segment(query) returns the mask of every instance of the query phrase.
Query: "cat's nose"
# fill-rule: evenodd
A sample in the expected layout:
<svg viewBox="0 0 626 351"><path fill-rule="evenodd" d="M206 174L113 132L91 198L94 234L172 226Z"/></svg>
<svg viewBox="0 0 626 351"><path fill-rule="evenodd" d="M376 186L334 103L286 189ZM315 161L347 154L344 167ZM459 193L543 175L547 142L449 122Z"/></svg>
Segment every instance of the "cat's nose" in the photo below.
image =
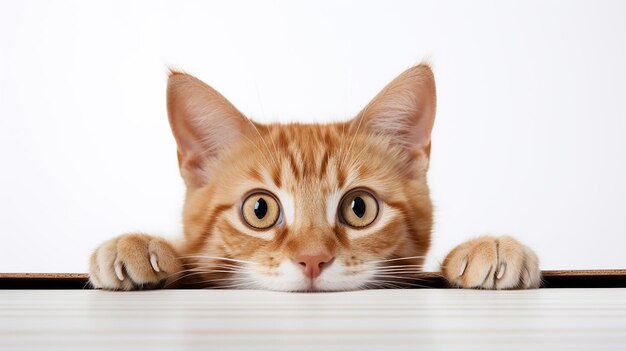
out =
<svg viewBox="0 0 626 351"><path fill-rule="evenodd" d="M316 278L320 275L322 270L330 264L335 258L329 254L323 253L322 254L312 255L298 255L293 258L293 261L301 267L305 276L312 279Z"/></svg>

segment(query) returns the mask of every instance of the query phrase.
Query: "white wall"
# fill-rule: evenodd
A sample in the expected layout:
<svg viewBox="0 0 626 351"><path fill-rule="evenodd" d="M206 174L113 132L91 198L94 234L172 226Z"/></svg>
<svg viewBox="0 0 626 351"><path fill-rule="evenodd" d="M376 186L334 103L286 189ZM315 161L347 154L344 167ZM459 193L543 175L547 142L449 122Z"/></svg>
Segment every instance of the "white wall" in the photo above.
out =
<svg viewBox="0 0 626 351"><path fill-rule="evenodd" d="M222 0L213 2L6 1L0 7L0 272L84 272L89 251L102 241L126 231L138 230L167 235L179 234L183 187L178 175L174 142L167 123L164 95L167 64L185 69L217 88L246 114L260 121L327 121L351 117L397 73L426 57L433 63L438 85L439 109L435 128L430 177L436 209L434 257L440 258L457 243L481 233L513 233L538 251L544 269L626 268L626 255L622 254L626 238L626 138L626 3L617 1L424 2L352 1L262 1L239 2Z"/></svg>

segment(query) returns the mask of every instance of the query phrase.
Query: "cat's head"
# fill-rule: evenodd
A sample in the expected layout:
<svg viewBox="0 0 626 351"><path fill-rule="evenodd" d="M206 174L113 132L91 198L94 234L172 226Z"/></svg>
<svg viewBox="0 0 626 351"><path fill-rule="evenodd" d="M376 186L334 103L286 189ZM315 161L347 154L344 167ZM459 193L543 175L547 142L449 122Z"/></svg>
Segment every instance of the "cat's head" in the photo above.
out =
<svg viewBox="0 0 626 351"><path fill-rule="evenodd" d="M351 121L331 124L260 124L249 120L214 89L188 74L172 72L169 78L167 98L170 123L177 142L179 166L187 188L184 211L185 253L189 276L197 277L196 281L226 287L259 288L288 291L318 291L349 290L367 287L404 286L410 284L410 275L419 270L429 246L432 221L432 210L426 178L435 110L435 86L432 71L427 65L418 65L404 72L389 84Z"/></svg>

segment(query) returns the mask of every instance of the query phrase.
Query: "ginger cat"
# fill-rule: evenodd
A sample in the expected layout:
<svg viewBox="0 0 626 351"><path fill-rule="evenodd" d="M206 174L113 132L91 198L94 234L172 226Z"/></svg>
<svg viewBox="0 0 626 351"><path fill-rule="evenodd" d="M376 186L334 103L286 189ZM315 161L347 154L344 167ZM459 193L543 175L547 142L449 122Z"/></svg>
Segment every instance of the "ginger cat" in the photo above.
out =
<svg viewBox="0 0 626 351"><path fill-rule="evenodd" d="M176 286L181 283L203 287L266 289L284 291L329 291L413 286L414 275L420 271L430 245L433 212L426 178L436 105L434 76L429 66L422 64L405 71L390 83L351 121L331 124L260 124L250 121L219 93L193 76L173 71L168 79L167 98L169 119L177 144L180 171L187 188L183 214L185 238L176 245L160 238L144 234L126 234L108 241L95 250L90 259L90 281L95 288L122 290ZM537 256L532 250L509 236L485 236L461 244L448 254L442 266L442 273L452 286L467 288L502 289L537 288L541 279Z"/></svg>

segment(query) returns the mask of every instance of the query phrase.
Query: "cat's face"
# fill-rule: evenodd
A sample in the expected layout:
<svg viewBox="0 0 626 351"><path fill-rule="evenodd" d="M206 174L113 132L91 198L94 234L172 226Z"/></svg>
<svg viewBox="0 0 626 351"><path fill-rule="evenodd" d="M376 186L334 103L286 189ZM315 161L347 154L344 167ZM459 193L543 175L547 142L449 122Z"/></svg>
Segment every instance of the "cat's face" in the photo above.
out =
<svg viewBox="0 0 626 351"><path fill-rule="evenodd" d="M432 221L432 210L426 180L435 97L433 76L428 66L417 66L405 72L385 88L359 115L349 122L323 125L310 124L262 125L249 121L217 92L189 75L172 73L168 88L168 106L172 128L178 144L181 172L188 188L184 214L187 272L197 283L227 287L256 288L287 291L319 291L350 290L368 287L403 286L410 285L410 274L418 271L429 246Z"/></svg>

